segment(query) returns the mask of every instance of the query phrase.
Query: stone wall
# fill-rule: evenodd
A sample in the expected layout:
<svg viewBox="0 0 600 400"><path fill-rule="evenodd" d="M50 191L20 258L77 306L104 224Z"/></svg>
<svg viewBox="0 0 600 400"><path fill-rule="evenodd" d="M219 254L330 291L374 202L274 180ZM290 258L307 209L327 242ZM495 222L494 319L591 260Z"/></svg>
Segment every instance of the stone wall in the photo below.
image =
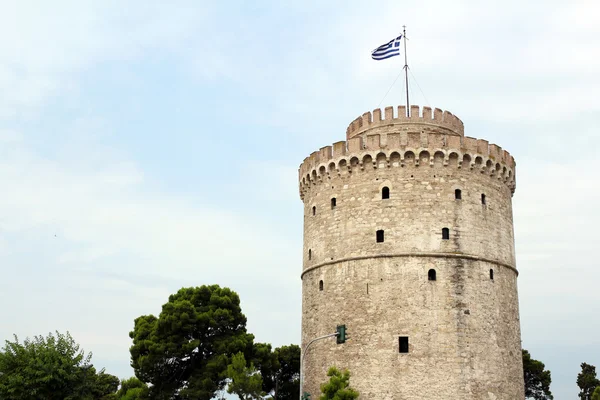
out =
<svg viewBox="0 0 600 400"><path fill-rule="evenodd" d="M338 346L333 339L315 343L306 356L304 365L305 389L317 397L319 383L326 381L326 369L332 365L350 369L352 385L360 391L362 399L524 399L511 199L514 188L514 159L497 146L446 132L448 124L439 132L429 126L421 131L405 131L406 127L397 121L382 133L381 124L372 127L377 136L360 127L359 146L341 145L312 154L300 168L300 189L304 204L303 318L302 331L303 346L311 338L334 332L337 324L346 324L351 340ZM409 336L409 354L399 354L398 336ZM384 242L376 242L377 230L384 230ZM436 270L436 281L427 280L430 269ZM449 228L449 240L442 239L442 228ZM383 187L389 188L389 199L382 199ZM453 116L449 119L456 127L458 119ZM410 135L420 138L411 143ZM457 188L461 198L456 200Z"/></svg>

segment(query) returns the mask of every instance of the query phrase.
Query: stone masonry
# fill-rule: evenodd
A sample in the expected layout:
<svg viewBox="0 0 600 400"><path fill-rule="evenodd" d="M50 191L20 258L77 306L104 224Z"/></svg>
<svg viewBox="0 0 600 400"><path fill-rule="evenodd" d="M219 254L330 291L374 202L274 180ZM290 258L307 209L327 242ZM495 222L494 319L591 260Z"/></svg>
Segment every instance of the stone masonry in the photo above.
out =
<svg viewBox="0 0 600 400"><path fill-rule="evenodd" d="M515 162L511 155L493 143L464 136L463 123L451 113L413 105L409 119L403 106L363 114L347 128L347 141L325 147L307 157L299 168L300 195L304 203L304 255L302 277L302 346L315 337L335 332L336 324L346 324L350 340L337 346L335 338L313 343L304 360L304 390L318 398L320 384L327 380L326 371L331 366L350 369L351 385L361 393L360 399L392 400L443 399L461 400L500 399L507 400L524 399L523 377L511 199L515 189ZM408 338L408 352L400 352L400 337Z"/></svg>

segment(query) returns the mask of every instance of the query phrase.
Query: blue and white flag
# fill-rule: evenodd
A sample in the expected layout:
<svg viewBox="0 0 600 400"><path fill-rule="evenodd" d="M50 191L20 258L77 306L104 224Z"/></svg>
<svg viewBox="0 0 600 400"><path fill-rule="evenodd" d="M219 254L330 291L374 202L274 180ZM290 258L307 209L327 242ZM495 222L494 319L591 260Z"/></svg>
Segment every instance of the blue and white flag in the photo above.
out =
<svg viewBox="0 0 600 400"><path fill-rule="evenodd" d="M375 60L383 60L394 56L398 56L400 53L400 49L402 34L396 38L383 45L379 46L379 47L372 51L372 58Z"/></svg>

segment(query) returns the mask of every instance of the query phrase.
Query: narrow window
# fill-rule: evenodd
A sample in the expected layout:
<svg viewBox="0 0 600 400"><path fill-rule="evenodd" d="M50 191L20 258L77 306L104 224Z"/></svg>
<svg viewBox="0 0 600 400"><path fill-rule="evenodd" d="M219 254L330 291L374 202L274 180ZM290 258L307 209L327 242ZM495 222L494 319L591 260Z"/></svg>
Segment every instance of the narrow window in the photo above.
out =
<svg viewBox="0 0 600 400"><path fill-rule="evenodd" d="M442 231L442 239L444 240L448 240L449 238L449 228L443 228Z"/></svg>
<svg viewBox="0 0 600 400"><path fill-rule="evenodd" d="M481 203L484 205L486 205L486 196L485 194L481 194Z"/></svg>
<svg viewBox="0 0 600 400"><path fill-rule="evenodd" d="M319 291L323 291L323 280L320 280L319 283Z"/></svg>
<svg viewBox="0 0 600 400"><path fill-rule="evenodd" d="M384 242L384 230L380 230L376 231L376 242L379 243Z"/></svg>
<svg viewBox="0 0 600 400"><path fill-rule="evenodd" d="M383 187L382 190L382 199L389 199L390 193L390 191L388 187Z"/></svg>
<svg viewBox="0 0 600 400"><path fill-rule="evenodd" d="M408 339L410 338L404 336L400 336L399 339L399 353L408 353L409 351L409 343Z"/></svg>
<svg viewBox="0 0 600 400"><path fill-rule="evenodd" d="M313 250L309 249L308 254L308 259L311 260L312 258L312 251Z"/></svg>
<svg viewBox="0 0 600 400"><path fill-rule="evenodd" d="M456 189L455 192L455 199L457 200L461 200L462 198L462 194L460 189Z"/></svg>
<svg viewBox="0 0 600 400"><path fill-rule="evenodd" d="M428 272L428 280L431 281L436 281L436 270L434 269L430 269Z"/></svg>
<svg viewBox="0 0 600 400"><path fill-rule="evenodd" d="M316 206L313 206L312 209L312 215L315 216L316 214Z"/></svg>
<svg viewBox="0 0 600 400"><path fill-rule="evenodd" d="M494 271L495 270L491 269L489 271L490 280L494 280Z"/></svg>
<svg viewBox="0 0 600 400"><path fill-rule="evenodd" d="M331 198L331 207L333 210L336 206L336 198Z"/></svg>

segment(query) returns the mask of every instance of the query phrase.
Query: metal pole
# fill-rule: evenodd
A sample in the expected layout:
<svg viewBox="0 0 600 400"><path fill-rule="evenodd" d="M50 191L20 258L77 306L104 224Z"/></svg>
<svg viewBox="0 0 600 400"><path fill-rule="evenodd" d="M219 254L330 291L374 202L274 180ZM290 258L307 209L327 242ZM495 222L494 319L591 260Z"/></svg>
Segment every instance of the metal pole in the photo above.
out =
<svg viewBox="0 0 600 400"><path fill-rule="evenodd" d="M406 116L410 118L410 108L409 97L408 76L408 66L406 48L406 27L407 26L403 25L403 35L404 43L405 59L405 63L404 67L405 73L406 95Z"/></svg>
<svg viewBox="0 0 600 400"><path fill-rule="evenodd" d="M317 341L331 337L338 336L338 332L334 333L315 338L309 342L301 353L300 366L300 392L300 400L302 400L303 392L303 365L304 357L310 345Z"/></svg>

